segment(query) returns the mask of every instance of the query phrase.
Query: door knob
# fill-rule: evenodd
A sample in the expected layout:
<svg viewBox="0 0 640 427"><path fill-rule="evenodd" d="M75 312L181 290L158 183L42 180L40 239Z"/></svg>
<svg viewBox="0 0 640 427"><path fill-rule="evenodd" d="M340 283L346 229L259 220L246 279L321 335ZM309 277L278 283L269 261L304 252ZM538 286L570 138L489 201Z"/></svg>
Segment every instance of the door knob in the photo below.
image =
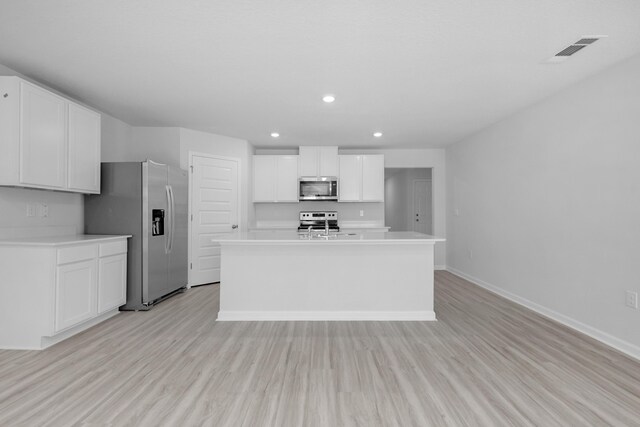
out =
<svg viewBox="0 0 640 427"><path fill-rule="evenodd" d="M238 227L238 225L234 225L236 224L232 225L232 229L237 229Z"/></svg>

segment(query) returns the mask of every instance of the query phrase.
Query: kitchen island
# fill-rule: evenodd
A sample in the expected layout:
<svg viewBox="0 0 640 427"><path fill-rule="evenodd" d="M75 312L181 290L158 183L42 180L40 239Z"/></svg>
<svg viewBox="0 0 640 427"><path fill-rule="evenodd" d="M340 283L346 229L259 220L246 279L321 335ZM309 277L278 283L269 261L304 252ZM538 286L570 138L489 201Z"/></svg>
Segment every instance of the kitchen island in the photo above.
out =
<svg viewBox="0 0 640 427"><path fill-rule="evenodd" d="M428 321L436 319L433 305L434 245L444 239L413 232L398 232L340 233L323 236L283 232L248 232L215 236L212 240L221 245L221 280L219 321L234 321L335 320L383 320Z"/></svg>

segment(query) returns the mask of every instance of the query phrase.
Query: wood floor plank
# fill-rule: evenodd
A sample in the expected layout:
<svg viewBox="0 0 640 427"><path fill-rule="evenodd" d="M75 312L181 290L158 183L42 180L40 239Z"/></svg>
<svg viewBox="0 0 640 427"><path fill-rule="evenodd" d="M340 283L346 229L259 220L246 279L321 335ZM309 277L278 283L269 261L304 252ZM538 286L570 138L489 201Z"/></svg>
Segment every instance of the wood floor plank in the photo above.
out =
<svg viewBox="0 0 640 427"><path fill-rule="evenodd" d="M465 426L469 425L514 426L640 425L640 363L602 344L446 272L436 272L435 289L436 322L214 322L219 304L219 285L199 287L169 299L148 312L125 312L45 351L0 351L0 426L164 426Z"/></svg>

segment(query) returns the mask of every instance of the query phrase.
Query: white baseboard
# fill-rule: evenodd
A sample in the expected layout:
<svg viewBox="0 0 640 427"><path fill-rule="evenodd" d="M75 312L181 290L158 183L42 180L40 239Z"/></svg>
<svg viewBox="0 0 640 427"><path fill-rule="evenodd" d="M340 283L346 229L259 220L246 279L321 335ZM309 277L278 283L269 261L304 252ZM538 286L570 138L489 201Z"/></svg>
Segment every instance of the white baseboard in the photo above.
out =
<svg viewBox="0 0 640 427"><path fill-rule="evenodd" d="M447 266L445 265L435 265L434 268L434 270L447 270Z"/></svg>
<svg viewBox="0 0 640 427"><path fill-rule="evenodd" d="M219 311L217 320L220 321L436 321L435 311Z"/></svg>
<svg viewBox="0 0 640 427"><path fill-rule="evenodd" d="M120 313L119 309L115 308L79 325L66 330L51 337L41 337L42 346L37 349L45 349L83 331L92 327Z"/></svg>
<svg viewBox="0 0 640 427"><path fill-rule="evenodd" d="M501 296L511 301L530 309L543 316L551 319L603 343L633 358L640 360L640 347L611 335L593 327L562 314L505 290L454 268L447 266L446 270L481 287Z"/></svg>

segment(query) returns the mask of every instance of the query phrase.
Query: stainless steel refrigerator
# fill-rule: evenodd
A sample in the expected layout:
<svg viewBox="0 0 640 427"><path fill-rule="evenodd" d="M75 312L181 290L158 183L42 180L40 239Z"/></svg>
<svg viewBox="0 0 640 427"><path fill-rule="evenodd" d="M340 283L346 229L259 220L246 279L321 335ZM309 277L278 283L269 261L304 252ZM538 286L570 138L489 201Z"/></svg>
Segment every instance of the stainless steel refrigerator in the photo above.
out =
<svg viewBox="0 0 640 427"><path fill-rule="evenodd" d="M125 162L101 163L101 195L86 195L84 200L85 234L126 234L133 235L128 244L127 302L120 310L147 310L161 300L186 287L188 279L188 180L187 171L148 160L143 162Z"/></svg>

